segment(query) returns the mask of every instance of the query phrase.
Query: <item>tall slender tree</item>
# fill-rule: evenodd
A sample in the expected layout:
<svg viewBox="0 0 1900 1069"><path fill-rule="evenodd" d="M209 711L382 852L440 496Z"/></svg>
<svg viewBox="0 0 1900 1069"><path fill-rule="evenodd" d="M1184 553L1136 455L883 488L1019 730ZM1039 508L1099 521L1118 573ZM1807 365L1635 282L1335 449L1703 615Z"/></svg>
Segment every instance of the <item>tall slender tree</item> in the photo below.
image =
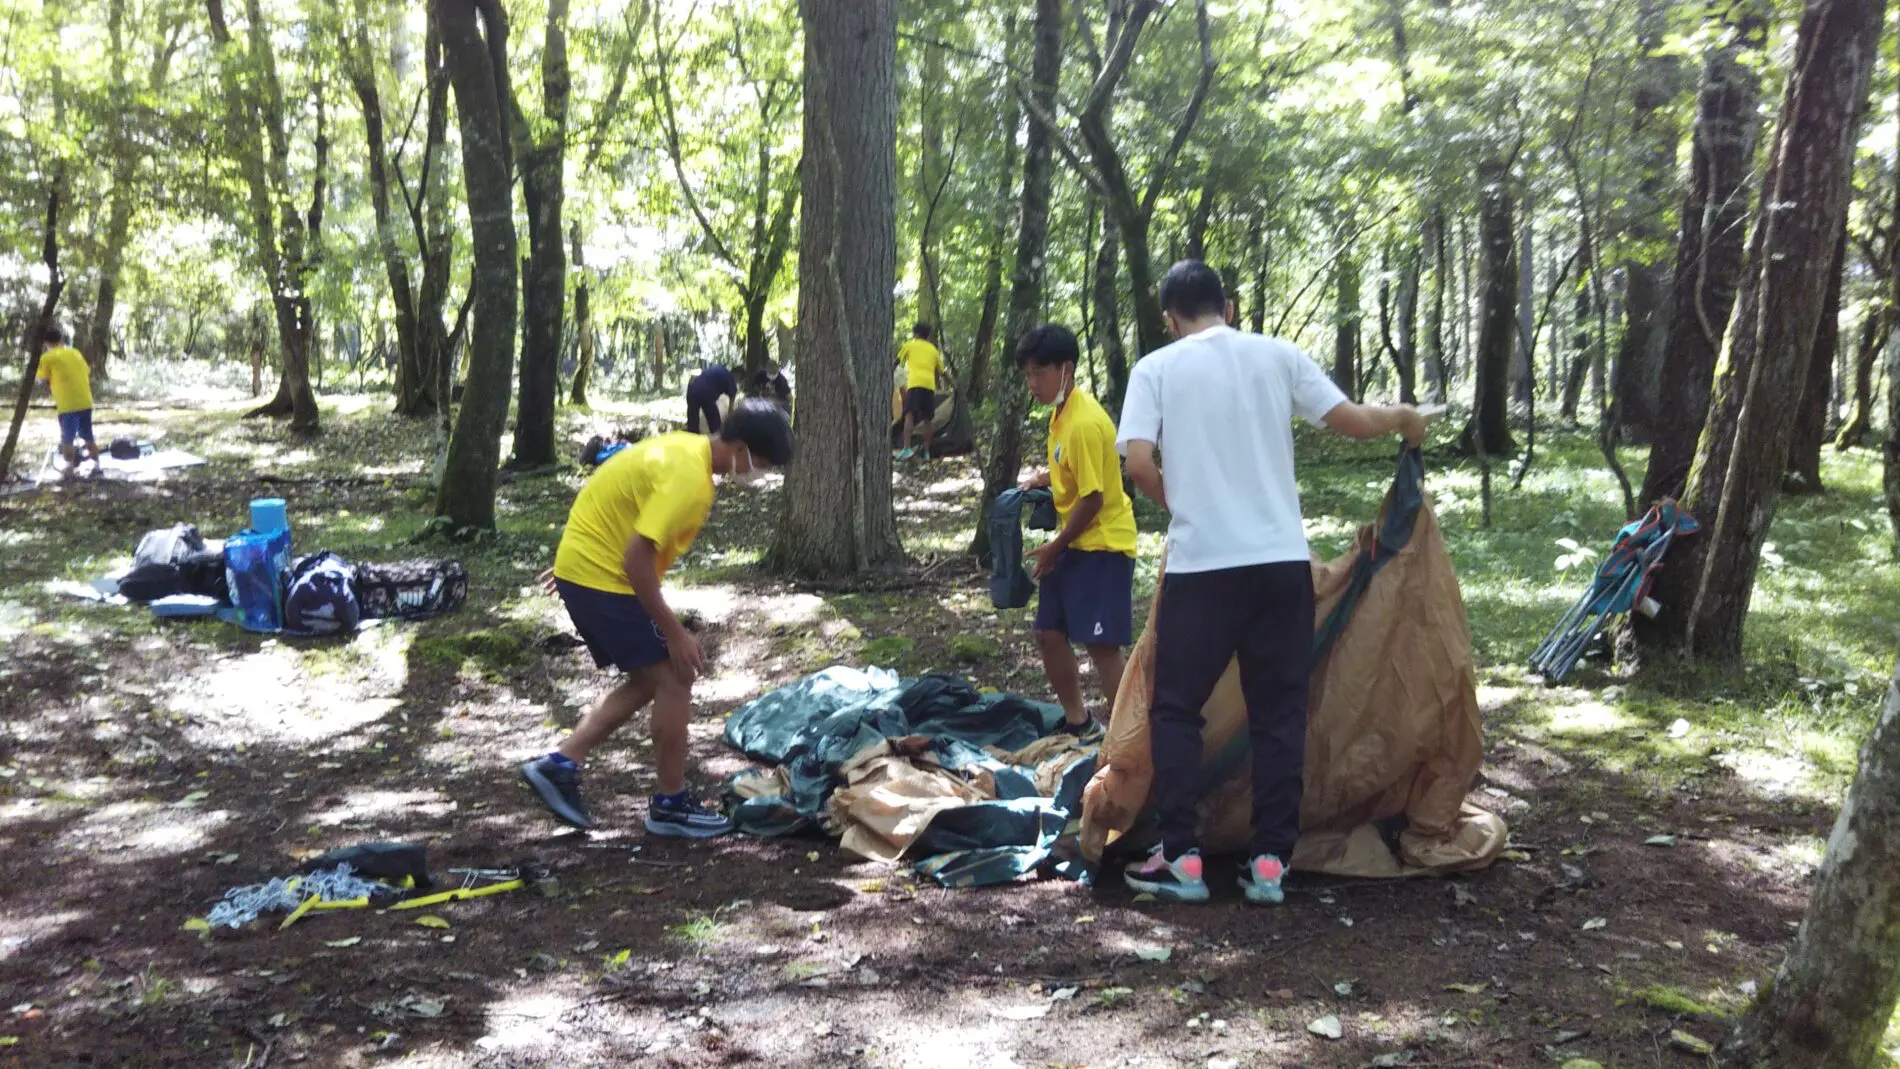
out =
<svg viewBox="0 0 1900 1069"><path fill-rule="evenodd" d="M1111 106L1115 95L1136 54L1144 29L1161 6L1160 0L1133 0L1125 5L1110 3L1109 29L1096 76L1085 99L1076 124L1088 158L1069 144L1052 108L1045 108L1032 96L1024 99L1034 123L1046 127L1067 163L1102 196L1114 221L1131 290L1140 354L1154 351L1168 342L1157 289L1158 276L1152 261L1150 229L1157 205L1181 153L1197 126L1217 71L1206 0L1195 0L1200 64L1192 93L1161 156L1149 165L1146 187L1135 186L1111 126ZM1109 362L1109 409L1118 412L1126 384L1126 369ZM1092 39L1083 39L1092 52Z"/></svg>
<svg viewBox="0 0 1900 1069"><path fill-rule="evenodd" d="M1745 1017L1725 1063L1745 1069L1879 1069L1892 1063L1881 1048L1900 995L1900 679L1893 681L1873 731L1861 750L1859 769L1831 833L1806 912L1783 963Z"/></svg>
<svg viewBox="0 0 1900 1069"><path fill-rule="evenodd" d="M1700 658L1734 661L1741 656L1743 624L1765 540L1774 516L1792 430L1824 302L1827 273L1847 206L1855 127L1873 68L1884 0L1811 0L1800 23L1793 66L1777 123L1741 284L1713 390L1710 411L1691 472L1685 506L1705 523L1703 533L1683 544L1688 553L1674 565L1697 574L1691 611L1682 614L1683 645Z"/></svg>
<svg viewBox="0 0 1900 1069"><path fill-rule="evenodd" d="M1663 0L1638 0L1635 21L1637 53L1633 81L1629 135L1636 148L1637 182L1620 223L1632 252L1623 262L1625 329L1614 367L1615 412L1628 439L1648 442L1654 430L1664 336L1670 307L1664 295L1668 233L1665 208L1669 183L1674 174L1678 139L1669 108L1676 95L1678 60L1665 46L1669 5Z"/></svg>
<svg viewBox="0 0 1900 1069"><path fill-rule="evenodd" d="M542 97L539 112L531 118L512 92L503 99L510 112L510 129L520 173L530 248L523 281L522 342L512 465L534 467L555 463L555 423L559 365L563 348L566 284L565 171L570 85L567 46L568 0L548 0L541 60Z"/></svg>
<svg viewBox="0 0 1900 1069"><path fill-rule="evenodd" d="M436 512L453 530L493 528L500 439L506 422L517 325L517 268L512 186L512 145L507 54L508 25L498 0L434 0L461 133L464 180L472 232L473 262L471 283L474 315L465 395L457 415L436 500Z"/></svg>
<svg viewBox="0 0 1900 1069"><path fill-rule="evenodd" d="M159 39L144 79L143 94L127 75L128 29L135 35L140 28L127 26L126 0L109 0L107 7L108 54L113 107L119 112L111 130L111 185L104 242L100 257L94 304L79 346L87 357L93 376L103 379L110 378L114 318L125 251L136 206L142 198L138 173L150 152L134 133L146 123L149 104L163 93L169 80L172 61L182 43L186 20L180 9L166 8L159 13L155 29Z"/></svg>
<svg viewBox="0 0 1900 1069"><path fill-rule="evenodd" d="M1004 336L1003 358L994 360L990 386L996 413L988 439L988 451L982 459L983 490L971 552L986 562L990 553L988 517L994 499L1017 482L1022 460L1022 438L1029 402L1011 357L1019 340L1032 327L1043 300L1046 251L1053 181L1053 151L1057 135L1052 122L1032 121L1024 145L1023 172L1014 266ZM1027 111L1051 115L1060 83L1063 17L1061 0L1038 0L1032 34L1032 57L1029 81L1017 91Z"/></svg>
<svg viewBox="0 0 1900 1069"><path fill-rule="evenodd" d="M1768 19L1762 0L1715 4L1710 16L1714 37L1704 57L1695 122L1688 187L1682 205L1669 320L1651 453L1641 493L1643 503L1682 495L1708 410L1709 389L1741 277L1748 219L1747 180L1751 173L1760 129L1758 59L1766 42ZM1681 577L1679 569L1666 569L1657 580L1666 586ZM1692 584L1682 584L1666 604L1692 596Z"/></svg>
<svg viewBox="0 0 1900 1069"><path fill-rule="evenodd" d="M1512 154L1495 156L1481 163L1476 173L1480 211L1479 227L1482 250L1482 294L1480 304L1480 331L1475 358L1473 414L1462 435L1467 450L1493 456L1508 455L1516 450L1507 425L1509 364L1514 350L1518 278L1513 222L1513 200L1510 184Z"/></svg>
<svg viewBox="0 0 1900 1069"><path fill-rule="evenodd" d="M801 454L786 475L783 518L767 555L769 565L788 574L839 578L893 565L902 557L891 496L891 453L885 446L889 369L887 351L893 337L896 270L896 0L841 4L825 0L800 0L804 30L804 205L799 244L800 387L794 399Z"/></svg>
<svg viewBox="0 0 1900 1069"><path fill-rule="evenodd" d="M282 358L279 387L272 400L246 414L290 418L292 430L312 433L319 427L319 413L310 384L310 361L315 319L310 289L320 255L329 151L323 93L319 84L312 94L316 119L307 211L298 209L291 171L292 152L284 88L278 74L273 30L264 17L260 0L245 0L247 25L244 45L240 46L229 31L223 0L205 0L226 118L221 135L246 182L252 248L271 293Z"/></svg>

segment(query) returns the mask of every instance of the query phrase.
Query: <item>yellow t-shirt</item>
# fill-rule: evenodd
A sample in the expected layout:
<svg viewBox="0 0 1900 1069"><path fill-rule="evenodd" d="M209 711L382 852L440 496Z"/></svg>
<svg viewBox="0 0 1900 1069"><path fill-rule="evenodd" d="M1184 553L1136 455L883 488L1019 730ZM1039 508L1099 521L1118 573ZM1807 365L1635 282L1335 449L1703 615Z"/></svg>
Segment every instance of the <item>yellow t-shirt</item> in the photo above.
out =
<svg viewBox="0 0 1900 1069"><path fill-rule="evenodd" d="M1136 527L1131 502L1123 484L1114 424L1103 407L1089 393L1072 388L1064 405L1052 415L1048 441L1050 482L1056 508L1065 526L1072 510L1080 499L1098 491L1103 495L1102 508L1091 524L1071 545L1078 550L1119 552L1133 557L1136 553Z"/></svg>
<svg viewBox="0 0 1900 1069"><path fill-rule="evenodd" d="M918 338L913 338L899 347L898 358L905 365L907 373L906 389L922 389L937 390L939 378L947 372L940 350L931 342Z"/></svg>
<svg viewBox="0 0 1900 1069"><path fill-rule="evenodd" d="M614 593L633 593L624 564L627 548L636 534L652 541L658 549L658 570L661 575L690 547L706 518L714 498L710 437L677 431L647 438L612 456L589 478L572 506L555 558L555 577L589 588Z"/></svg>
<svg viewBox="0 0 1900 1069"><path fill-rule="evenodd" d="M41 355L37 377L48 381L57 411L60 415L92 409L94 403L89 384L89 364L76 348L61 345L48 350Z"/></svg>

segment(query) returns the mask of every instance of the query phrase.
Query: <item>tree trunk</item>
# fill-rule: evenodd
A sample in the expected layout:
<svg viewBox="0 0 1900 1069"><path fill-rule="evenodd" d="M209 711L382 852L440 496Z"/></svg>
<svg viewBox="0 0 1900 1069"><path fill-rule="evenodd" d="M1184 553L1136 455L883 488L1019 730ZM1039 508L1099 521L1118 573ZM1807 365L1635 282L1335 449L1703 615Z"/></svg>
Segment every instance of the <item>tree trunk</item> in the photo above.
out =
<svg viewBox="0 0 1900 1069"><path fill-rule="evenodd" d="M542 56L543 105L539 129L533 129L516 107L512 131L521 162L521 186L525 204L530 251L523 285L522 346L512 465L531 468L555 463L555 418L565 316L566 264L566 229L563 223L565 150L569 86L566 46L567 0L550 0ZM514 107L512 95L504 105Z"/></svg>
<svg viewBox="0 0 1900 1069"><path fill-rule="evenodd" d="M1596 269L1590 245L1580 226L1577 278L1573 305L1572 358L1563 386L1560 407L1560 419L1568 426L1577 426L1582 389L1586 376L1596 359L1594 336L1591 326L1596 313L1591 296L1594 286L1591 275Z"/></svg>
<svg viewBox="0 0 1900 1069"><path fill-rule="evenodd" d="M1125 397L1130 371L1119 307L1120 295L1117 288L1118 244L1115 224L1109 213L1103 212L1099 246L1094 257L1091 289L1095 317L1107 375L1111 418L1119 418L1120 403Z"/></svg>
<svg viewBox="0 0 1900 1069"><path fill-rule="evenodd" d="M93 312L89 322L88 337L80 347L88 360L92 377L97 380L109 380L112 343L112 322L116 309L117 287L122 268L123 252L128 239L134 194L130 187L134 178L135 162L115 160L105 245L101 253L100 274ZM121 146L119 151L130 153L130 147Z"/></svg>
<svg viewBox="0 0 1900 1069"><path fill-rule="evenodd" d="M918 320L938 327L939 344L943 344L939 270L936 246L935 208L945 177L946 168L943 135L944 104L943 95L947 92L944 49L933 44L923 46L919 101L920 147L916 180L916 202L919 266Z"/></svg>
<svg viewBox="0 0 1900 1069"><path fill-rule="evenodd" d="M1892 305L1883 299L1880 305L1870 309L1863 321L1855 351L1853 385L1847 415L1835 440L1835 448L1842 451L1864 445L1873 405L1873 374L1877 360L1889 343L1893 318Z"/></svg>
<svg viewBox="0 0 1900 1069"><path fill-rule="evenodd" d="M1443 403L1449 395L1444 325L1445 298L1452 281L1446 247L1444 208L1434 204L1425 221L1426 244L1432 260L1432 291L1426 314L1425 347L1428 374L1432 382L1430 400L1435 403Z"/></svg>
<svg viewBox="0 0 1900 1069"><path fill-rule="evenodd" d="M1053 133L1043 121L1031 122L1025 141L1023 177L1015 258L1005 334L1008 353L1031 327L1042 302L1045 257L1053 179ZM989 450L982 462L983 486L972 549L979 561L989 561L988 515L994 499L1017 482L1022 458L1022 436L1030 398L1009 362L997 361L991 382L996 415L988 439ZM1036 0L1031 76L1029 87L1030 98L1045 116L1053 113L1060 76L1063 10L1062 0Z"/></svg>
<svg viewBox="0 0 1900 1069"><path fill-rule="evenodd" d="M1616 358L1613 384L1620 427L1626 440L1639 443L1651 441L1659 418L1656 403L1661 387L1661 360L1669 310L1664 297L1665 276L1659 253L1648 251L1664 248L1670 236L1666 228L1665 199L1674 179L1678 135L1667 109L1675 96L1678 62L1664 47L1668 7L1666 0L1638 0L1636 18L1637 59L1635 63L1630 138L1636 150L1638 173L1636 186L1624 216L1623 231L1641 252L1624 262L1626 330Z"/></svg>
<svg viewBox="0 0 1900 1069"><path fill-rule="evenodd" d="M587 387L594 360L595 340L590 317L590 286L585 270L580 224L575 222L570 228L572 264L576 275L575 300L575 321L577 362L570 393L570 404L583 408L588 407Z"/></svg>
<svg viewBox="0 0 1900 1069"><path fill-rule="evenodd" d="M1249 247L1253 253L1255 279L1252 306L1249 312L1249 327L1256 335L1264 332L1268 300L1269 272L1268 240L1263 222L1255 220Z"/></svg>
<svg viewBox="0 0 1900 1069"><path fill-rule="evenodd" d="M1844 225L1828 270L1827 286L1800 404L1791 436L1784 492L1795 494L1815 494L1824 491L1820 471L1821 449L1827 438L1827 425L1832 408L1833 372L1840 341L1839 317L1841 308L1847 238Z"/></svg>
<svg viewBox="0 0 1900 1069"><path fill-rule="evenodd" d="M1900 678L1892 684L1872 734L1861 750L1858 772L1832 830L1806 914L1778 971L1743 1019L1728 1064L1758 1069L1872 1069L1890 1064L1881 1047L1900 992Z"/></svg>
<svg viewBox="0 0 1900 1069"><path fill-rule="evenodd" d="M1680 235L1673 279L1673 311L1668 324L1652 449L1641 494L1644 503L1682 495L1708 411L1710 386L1743 269L1747 224L1747 178L1754 166L1760 81L1755 60L1765 45L1768 20L1760 2L1750 1L1720 8L1724 22L1705 58L1695 120L1690 181L1681 211ZM1693 578L1666 568L1657 581L1684 606L1693 595Z"/></svg>
<svg viewBox="0 0 1900 1069"><path fill-rule="evenodd" d="M850 5L817 0L800 0L804 29L804 212L799 239L800 386L794 398L802 453L786 475L783 516L766 559L778 571L809 577L843 577L890 566L902 559L891 495L891 453L887 446L890 369L887 353L894 326L893 288L896 276L896 0L872 0Z"/></svg>
<svg viewBox="0 0 1900 1069"><path fill-rule="evenodd" d="M1469 452L1497 456L1512 455L1516 450L1507 425L1508 378L1516 331L1517 273L1513 227L1513 207L1507 164L1501 159L1491 159L1479 165L1480 241L1482 248L1480 331L1474 358L1474 412L1461 437L1462 446Z"/></svg>
<svg viewBox="0 0 1900 1069"><path fill-rule="evenodd" d="M1510 393L1513 404L1528 409L1534 404L1535 377L1532 361L1536 323L1536 292L1533 235L1534 210L1528 203L1521 206L1519 233L1517 314L1510 374Z"/></svg>
<svg viewBox="0 0 1900 1069"><path fill-rule="evenodd" d="M99 282L85 340L81 345L95 380L110 380L117 290L137 194L134 186L145 150L130 134L133 128L134 88L126 81L124 40L126 0L114 0L106 6L111 76L116 105L124 110L118 115L113 140L112 182L105 244L101 253ZM155 97L166 88L169 66L179 44L178 32L185 18L181 12L161 16L159 31L164 39L156 50L146 78L146 90Z"/></svg>
<svg viewBox="0 0 1900 1069"><path fill-rule="evenodd" d="M1820 318L1830 262L1846 213L1857 116L1862 110L1881 23L1883 0L1812 0L1798 30L1795 61L1783 101L1741 285L1684 505L1705 524L1682 564L1697 571L1696 594L1687 622L1686 646L1696 657L1733 662L1741 656L1743 623L1761 554L1775 511L1791 433Z"/></svg>
<svg viewBox="0 0 1900 1069"><path fill-rule="evenodd" d="M42 246L42 262L47 267L48 285L38 315L28 321L22 343L26 361L7 433L0 447L0 483L11 482L13 459L35 385L41 354L42 340L55 321L55 314L66 283L59 264L59 236L61 200L64 193L65 174L63 164L56 163L47 196Z"/></svg>
<svg viewBox="0 0 1900 1069"><path fill-rule="evenodd" d="M1407 241L1401 253L1400 275L1397 290L1397 325L1398 345L1395 357L1401 403L1416 404L1418 399L1416 386L1417 358L1417 318L1422 267L1422 250L1416 241Z"/></svg>
<svg viewBox="0 0 1900 1069"><path fill-rule="evenodd" d="M1358 364L1361 291L1360 265L1350 249L1342 249L1335 261L1334 353L1331 377L1340 390L1350 398L1359 399L1362 395Z"/></svg>
<svg viewBox="0 0 1900 1069"><path fill-rule="evenodd" d="M1189 219L1182 259L1206 260L1206 237L1216 199L1216 172L1211 162L1205 167L1195 207ZM1237 276L1233 280L1236 291L1239 280Z"/></svg>
<svg viewBox="0 0 1900 1069"><path fill-rule="evenodd" d="M390 176L385 144L384 119L369 32L368 0L357 0L353 53L349 58L349 77L360 104L365 126L368 168L377 238L394 309L396 333L396 413L415 413L428 386L427 375L417 348L416 314L408 264L396 238L389 193Z"/></svg>
<svg viewBox="0 0 1900 1069"><path fill-rule="evenodd" d="M237 161L246 185L254 251L270 290L279 327L282 362L278 391L271 401L250 411L245 416L291 417L291 430L308 433L317 430L320 418L309 383L308 350L308 284L318 258L328 157L324 94L314 93L316 128L311 208L306 216L291 207L290 151L284 94L276 69L271 27L266 23L260 0L246 0L247 48L242 54L228 31L222 0L205 0L228 128L242 135L233 138Z"/></svg>
<svg viewBox="0 0 1900 1069"><path fill-rule="evenodd" d="M1006 83L1003 89L1005 113L1001 136L1003 155L991 212L990 236L984 271L984 281L978 325L964 391L972 411L981 406L987 394L990 364L995 345L1001 296L1003 252L1010 233L1008 225L1015 203L1012 194L1017 170L1016 141L1022 122L1020 102ZM1004 41L1014 43L1016 21L1013 13L1006 16Z"/></svg>
<svg viewBox="0 0 1900 1069"><path fill-rule="evenodd" d="M448 164L446 145L449 84L436 8L431 3L426 22L424 59L428 91L422 171L409 214L423 263L416 307L417 351L423 387L409 416L443 415L442 426L446 440L452 395L454 331L444 322L453 262L453 239L449 224L449 185L446 179Z"/></svg>
<svg viewBox="0 0 1900 1069"><path fill-rule="evenodd" d="M1882 448L1884 497L1897 548L1900 548L1900 348L1896 348L1886 361L1885 374L1887 389L1886 411L1888 432Z"/></svg>
<svg viewBox="0 0 1900 1069"><path fill-rule="evenodd" d="M1890 342L1896 321L1900 316L1900 167L1896 167L1896 173L1890 192L1891 202L1888 239L1884 251L1884 263L1875 267L1881 282L1881 298L1870 309L1856 354L1854 392L1849 415L1837 441L1837 448L1844 449L1860 445L1866 433L1872 407L1872 376L1875 362ZM1890 417L1887 425L1889 444L1900 437L1900 422ZM1900 405L1891 395L1889 406ZM1900 412L1900 408L1889 408L1893 412Z"/></svg>
<svg viewBox="0 0 1900 1069"><path fill-rule="evenodd" d="M506 422L517 325L516 233L513 219L506 21L496 0L435 0L447 70L456 98L474 255L472 284L474 312L466 387L450 441L435 510L454 529L493 529L500 440Z"/></svg>
<svg viewBox="0 0 1900 1069"><path fill-rule="evenodd" d="M1116 42L1093 86L1078 125L1094 165L1092 180L1104 197L1116 225L1131 288L1140 357L1168 343L1150 247L1150 226L1158 198L1181 148L1192 134L1207 96L1215 69L1205 0L1196 0L1201 66L1193 94L1176 127L1165 154L1149 168L1147 187L1139 196L1133 188L1111 130L1110 102L1132 59L1146 22L1161 6L1158 0L1136 0L1126 5L1110 5L1111 32L1106 39ZM1122 399L1111 392L1110 408L1118 412ZM1052 109L1039 109L1043 120L1053 115Z"/></svg>

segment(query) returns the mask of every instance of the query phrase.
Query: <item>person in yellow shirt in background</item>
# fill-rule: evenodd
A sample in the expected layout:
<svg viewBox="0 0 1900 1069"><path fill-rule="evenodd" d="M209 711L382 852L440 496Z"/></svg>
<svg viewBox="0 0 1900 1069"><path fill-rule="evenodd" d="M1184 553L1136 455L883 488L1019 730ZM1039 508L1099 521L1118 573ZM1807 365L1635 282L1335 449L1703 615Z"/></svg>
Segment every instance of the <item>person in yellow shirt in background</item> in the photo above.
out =
<svg viewBox="0 0 1900 1069"><path fill-rule="evenodd" d="M90 388L90 368L83 355L69 344L69 338L63 329L56 326L48 329L43 336L37 378L46 381L57 411L60 430L60 452L69 468L79 463L77 443L83 442L88 458L97 461L99 454L92 426L93 397Z"/></svg>
<svg viewBox="0 0 1900 1069"><path fill-rule="evenodd" d="M713 437L678 431L649 437L613 455L592 474L573 503L552 569L541 577L557 594L600 668L613 665L628 676L591 709L557 750L520 765L519 773L558 820L584 830L594 826L580 797L580 770L589 752L649 703L658 782L644 824L651 834L693 838L717 836L732 830L732 820L693 797L685 782L691 688L703 664L702 648L669 608L661 589L661 576L692 544L714 502L714 474L741 479L790 462L795 448L787 412L771 400L749 397L732 408Z"/></svg>
<svg viewBox="0 0 1900 1069"><path fill-rule="evenodd" d="M934 415L940 378L947 376L948 370L941 352L933 343L934 329L931 324L920 322L913 327L913 337L902 345L898 352L898 359L906 368L906 385L902 447L896 458L902 460L921 454L928 459L934 434ZM913 431L920 425L923 431L923 445L921 451L912 446Z"/></svg>
<svg viewBox="0 0 1900 1069"><path fill-rule="evenodd" d="M1073 643L1084 645L1095 667L1107 709L1112 710L1124 667L1123 647L1133 643L1132 594L1136 548L1136 526L1131 502L1123 483L1114 423L1100 403L1074 384L1079 349L1075 335L1060 325L1042 325L1028 332L1019 343L1014 357L1036 402L1054 406L1048 436L1048 470L1023 478L1022 488L1050 487L1063 526L1054 538L1032 552L1031 576L1041 584L1034 626L1047 676L1066 715L1063 730L1090 737L1100 731L1084 707Z"/></svg>

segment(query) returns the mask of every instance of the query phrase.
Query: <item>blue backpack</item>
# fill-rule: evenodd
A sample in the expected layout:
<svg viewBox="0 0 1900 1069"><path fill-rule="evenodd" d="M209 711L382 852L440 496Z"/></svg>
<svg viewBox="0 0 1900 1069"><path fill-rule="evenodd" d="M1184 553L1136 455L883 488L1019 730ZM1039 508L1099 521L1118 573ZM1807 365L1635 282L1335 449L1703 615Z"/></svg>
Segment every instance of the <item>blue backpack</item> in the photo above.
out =
<svg viewBox="0 0 1900 1069"><path fill-rule="evenodd" d="M354 569L334 553L323 551L301 560L291 569L284 593L283 630L294 635L325 636L349 632L357 627L362 614L354 586Z"/></svg>

